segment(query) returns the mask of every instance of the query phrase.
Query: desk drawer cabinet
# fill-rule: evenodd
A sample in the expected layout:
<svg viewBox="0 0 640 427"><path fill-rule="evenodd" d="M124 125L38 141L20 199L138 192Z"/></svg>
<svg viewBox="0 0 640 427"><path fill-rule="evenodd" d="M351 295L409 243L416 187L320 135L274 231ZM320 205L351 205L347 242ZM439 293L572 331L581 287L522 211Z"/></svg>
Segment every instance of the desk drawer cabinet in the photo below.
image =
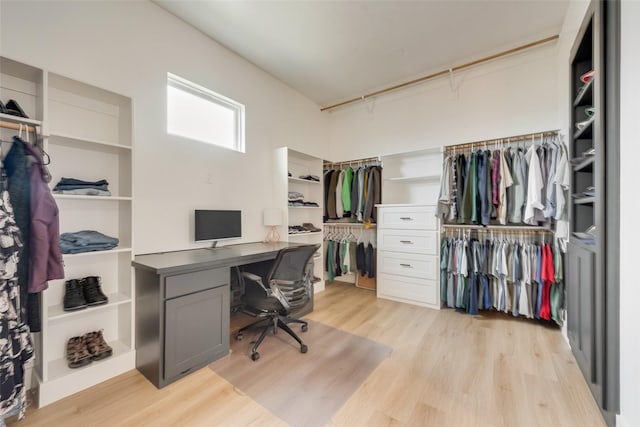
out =
<svg viewBox="0 0 640 427"><path fill-rule="evenodd" d="M141 268L136 268L136 366L156 387L161 388L227 354L229 350L229 330L230 308L229 294L230 278L230 268L226 267L166 274L160 274Z"/></svg>
<svg viewBox="0 0 640 427"><path fill-rule="evenodd" d="M437 220L435 216L435 206L428 205L394 206L378 205L378 246L377 269L379 280L377 292L378 297L439 309L439 236Z"/></svg>

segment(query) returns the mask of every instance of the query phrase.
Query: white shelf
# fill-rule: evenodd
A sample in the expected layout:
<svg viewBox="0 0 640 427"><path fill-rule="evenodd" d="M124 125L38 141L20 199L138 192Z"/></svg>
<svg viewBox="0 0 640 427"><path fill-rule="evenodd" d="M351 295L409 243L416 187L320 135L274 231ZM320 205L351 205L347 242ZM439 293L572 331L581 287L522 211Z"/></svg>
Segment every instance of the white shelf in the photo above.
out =
<svg viewBox="0 0 640 427"><path fill-rule="evenodd" d="M42 121L31 119L16 116L8 114L0 113L0 120L20 124L26 124L34 126L40 126L42 125Z"/></svg>
<svg viewBox="0 0 640 427"><path fill-rule="evenodd" d="M301 179L300 178L288 177L289 184L290 183L295 183L308 184L319 185L322 183L318 181L317 181Z"/></svg>
<svg viewBox="0 0 640 427"><path fill-rule="evenodd" d="M108 255L116 253L128 252L132 252L132 248L128 247L123 248L115 248L110 250L94 251L86 252L71 254L63 254L63 258L73 258L85 256L100 255Z"/></svg>
<svg viewBox="0 0 640 427"><path fill-rule="evenodd" d="M321 207L319 206L288 206L289 209L321 209Z"/></svg>
<svg viewBox="0 0 640 427"><path fill-rule="evenodd" d="M68 363L65 357L53 360L49 362L48 367L49 376L48 380L51 381L72 374L81 373L86 374L88 370L100 370L106 362L126 354L132 351L131 347L120 341L107 341L107 344L113 348L113 355L102 360L94 361L85 366L78 368L69 368Z"/></svg>
<svg viewBox="0 0 640 427"><path fill-rule="evenodd" d="M70 311L64 311L62 303L54 306L49 307L48 314L48 320L51 322L58 320L76 317L80 317L90 313L94 313L106 309L123 304L131 303L131 297L120 293L114 294L107 294L109 301L107 304L92 306L82 309Z"/></svg>
<svg viewBox="0 0 640 427"><path fill-rule="evenodd" d="M318 232L298 233L292 234L288 234L289 237L309 236L312 235L318 235L322 234L322 231L318 231Z"/></svg>
<svg viewBox="0 0 640 427"><path fill-rule="evenodd" d="M130 151L133 150L131 146L122 145L117 143L96 139L84 138L71 135L56 134L52 133L49 138L49 142L54 144L58 144L76 146L80 146L88 144L113 148Z"/></svg>
<svg viewBox="0 0 640 427"><path fill-rule="evenodd" d="M440 180L440 174L434 175L411 176L394 177L384 178L385 181L394 182L402 182L421 181Z"/></svg>
<svg viewBox="0 0 640 427"><path fill-rule="evenodd" d="M64 199L73 200L93 200L91 201L97 200L106 201L104 200L113 201L132 201L134 198L127 196L101 196L79 195L72 195L66 194L52 193L53 197L56 199L66 200Z"/></svg>

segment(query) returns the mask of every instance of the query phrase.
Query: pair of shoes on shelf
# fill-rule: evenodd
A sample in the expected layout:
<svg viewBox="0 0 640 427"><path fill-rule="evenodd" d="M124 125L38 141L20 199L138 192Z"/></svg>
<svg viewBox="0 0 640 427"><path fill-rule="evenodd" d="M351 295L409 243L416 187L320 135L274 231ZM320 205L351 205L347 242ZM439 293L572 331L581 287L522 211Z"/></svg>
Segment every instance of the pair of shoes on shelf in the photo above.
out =
<svg viewBox="0 0 640 427"><path fill-rule="evenodd" d="M319 177L315 175L303 175L299 176L300 179L318 182L320 181Z"/></svg>
<svg viewBox="0 0 640 427"><path fill-rule="evenodd" d="M113 355L113 350L106 342L103 337L102 331L93 331L80 336L72 337L67 341L66 356L69 368L78 368L87 365L95 360L100 360Z"/></svg>
<svg viewBox="0 0 640 427"><path fill-rule="evenodd" d="M288 229L288 233L290 234L294 234L309 233L310 231L301 226L289 226Z"/></svg>
<svg viewBox="0 0 640 427"><path fill-rule="evenodd" d="M24 111L20 106L16 100L10 99L5 106L0 100L0 113L7 114L15 116L24 118L28 118Z"/></svg>
<svg viewBox="0 0 640 427"><path fill-rule="evenodd" d="M304 229L310 232L318 232L322 231L322 230L316 227L311 223L303 223L302 226Z"/></svg>
<svg viewBox="0 0 640 427"><path fill-rule="evenodd" d="M72 311L85 308L89 306L101 305L108 303L108 297L102 292L100 284L100 277L96 276L91 276L81 279L72 279L65 282L65 293L63 301L63 311Z"/></svg>

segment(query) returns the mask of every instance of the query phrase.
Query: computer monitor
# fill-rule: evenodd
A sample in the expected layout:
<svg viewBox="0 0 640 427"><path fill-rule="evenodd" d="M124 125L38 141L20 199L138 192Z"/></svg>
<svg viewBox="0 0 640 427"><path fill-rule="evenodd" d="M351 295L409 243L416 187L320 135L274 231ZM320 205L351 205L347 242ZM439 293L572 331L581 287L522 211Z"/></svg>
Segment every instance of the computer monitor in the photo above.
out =
<svg viewBox="0 0 640 427"><path fill-rule="evenodd" d="M211 241L214 248L219 240L237 239L242 237L241 214L241 210L195 210L195 242L207 241Z"/></svg>

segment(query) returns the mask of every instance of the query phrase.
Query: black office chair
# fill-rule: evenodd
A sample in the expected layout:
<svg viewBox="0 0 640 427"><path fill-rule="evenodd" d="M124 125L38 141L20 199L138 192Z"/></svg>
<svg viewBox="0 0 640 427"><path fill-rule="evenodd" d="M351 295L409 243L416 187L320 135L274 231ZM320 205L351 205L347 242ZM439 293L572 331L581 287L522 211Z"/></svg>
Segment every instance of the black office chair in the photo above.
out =
<svg viewBox="0 0 640 427"><path fill-rule="evenodd" d="M297 341L300 345L300 353L307 353L307 347L298 336L287 324L292 323L302 324L301 331L306 332L308 325L306 321L296 319L291 317L308 303L312 296L312 280L313 276L312 265L309 261L320 245L316 244L281 249L274 261L253 264L243 267L242 275L245 291L242 299L244 312L253 316L265 318L260 321L240 329L236 335L236 339L241 340L243 331L264 322L264 328L252 348L251 360L256 361L260 356L257 350L268 332L272 330L275 335L278 328L282 329ZM269 266L268 272L264 274Z"/></svg>

